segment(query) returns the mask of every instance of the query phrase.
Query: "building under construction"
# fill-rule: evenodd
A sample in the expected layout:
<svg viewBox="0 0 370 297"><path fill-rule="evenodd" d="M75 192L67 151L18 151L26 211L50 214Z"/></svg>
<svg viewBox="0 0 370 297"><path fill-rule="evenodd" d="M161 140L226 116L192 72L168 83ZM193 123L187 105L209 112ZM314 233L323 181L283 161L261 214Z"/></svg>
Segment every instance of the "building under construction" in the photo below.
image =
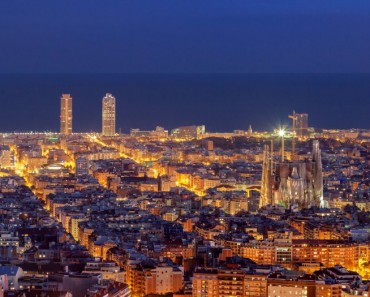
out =
<svg viewBox="0 0 370 297"><path fill-rule="evenodd" d="M263 166L261 192L260 207L268 205L279 205L296 210L313 206L319 207L323 201L323 182L322 171L321 152L318 140L314 140L312 155L305 160L301 161L295 160L285 162L283 157L281 162L275 162L273 155L273 151L270 151L270 146L265 146Z"/></svg>

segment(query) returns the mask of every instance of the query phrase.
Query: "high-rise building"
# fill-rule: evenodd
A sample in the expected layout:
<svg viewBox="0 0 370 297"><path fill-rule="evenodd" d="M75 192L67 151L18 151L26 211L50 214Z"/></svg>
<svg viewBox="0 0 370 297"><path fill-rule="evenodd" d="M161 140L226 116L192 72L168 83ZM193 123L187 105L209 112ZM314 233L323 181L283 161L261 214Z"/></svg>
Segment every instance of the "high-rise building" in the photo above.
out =
<svg viewBox="0 0 370 297"><path fill-rule="evenodd" d="M61 101L60 125L60 133L63 134L71 134L72 132L72 98L70 94L62 94Z"/></svg>
<svg viewBox="0 0 370 297"><path fill-rule="evenodd" d="M296 136L299 138L308 136L308 114L306 113L303 113L299 114L295 114L295 128Z"/></svg>
<svg viewBox="0 0 370 297"><path fill-rule="evenodd" d="M111 95L113 94L108 93L103 97L102 104L102 134L106 136L111 136L115 135L116 115L116 110L115 97Z"/></svg>

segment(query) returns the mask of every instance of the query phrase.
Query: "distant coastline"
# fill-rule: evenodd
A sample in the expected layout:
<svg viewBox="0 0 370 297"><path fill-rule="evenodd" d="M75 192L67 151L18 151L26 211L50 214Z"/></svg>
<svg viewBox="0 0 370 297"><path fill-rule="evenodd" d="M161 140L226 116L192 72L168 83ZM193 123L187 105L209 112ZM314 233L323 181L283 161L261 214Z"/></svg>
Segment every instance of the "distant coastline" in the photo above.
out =
<svg viewBox="0 0 370 297"><path fill-rule="evenodd" d="M310 125L315 127L344 129L353 128L370 128L370 74L0 74L0 131L42 131L49 130L58 131L59 119L59 99L62 92L72 93L73 99L74 128L76 132L99 131L101 124L101 98L108 91L117 97L117 128L127 133L130 128L152 129L157 125L170 129L180 125L205 124L208 131L226 132L236 129L247 129L250 124L257 130L271 130L275 125L291 123L286 115L294 109L298 112L308 112Z"/></svg>

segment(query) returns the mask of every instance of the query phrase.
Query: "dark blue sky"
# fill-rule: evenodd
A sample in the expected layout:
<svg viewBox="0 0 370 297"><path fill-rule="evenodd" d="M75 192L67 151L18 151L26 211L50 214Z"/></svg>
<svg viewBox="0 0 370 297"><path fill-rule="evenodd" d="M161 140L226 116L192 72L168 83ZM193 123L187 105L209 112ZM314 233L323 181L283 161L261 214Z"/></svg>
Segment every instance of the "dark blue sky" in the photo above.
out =
<svg viewBox="0 0 370 297"><path fill-rule="evenodd" d="M0 72L7 73L49 73L113 73L164 73L179 72L186 73L203 72L207 73L224 72L262 72L266 73L313 72L353 73L370 71L370 0L311 0L305 1L291 0L255 1L241 0L31 0L0 0Z"/></svg>
<svg viewBox="0 0 370 297"><path fill-rule="evenodd" d="M43 130L59 131L60 94L64 92L73 94L73 131L101 131L101 100L105 93L109 92L116 96L117 112L117 128L127 133L130 128L153 129L157 124L169 129L182 125L205 124L208 131L231 131L235 129L247 129L249 125L258 130L271 130L282 124L290 124L288 117L292 110L309 113L309 126L324 128L370 128L370 74L4 74L0 75L0 132Z"/></svg>
<svg viewBox="0 0 370 297"><path fill-rule="evenodd" d="M287 115L294 109L298 112L309 112L311 126L345 128L356 127L369 128L370 88L370 75L353 73L370 73L370 0L273 0L269 1L259 0L0 0L0 72L5 74L0 76L0 131L29 130L58 130L60 93L71 93L74 101L74 131L99 131L101 124L101 98L108 91L117 97L117 126L127 132L132 127L151 129L158 124L168 128L189 124L205 124L210 131L229 131L233 129L246 129L250 123L257 129L271 129L280 122L288 122ZM291 75L285 76L280 73L315 73L307 76ZM271 76L259 76L254 73L275 73ZM252 73L252 76L234 75L236 73ZM184 76L176 76L171 73L191 73ZM231 73L231 76L217 76L217 73ZM10 73L28 73L28 75L7 75ZM126 75L108 75L108 73L126 73ZM133 75L133 73L152 73L149 75ZM45 75L45 73L60 73L63 75ZM318 73L332 73L328 77ZM193 73L207 73L198 76Z"/></svg>

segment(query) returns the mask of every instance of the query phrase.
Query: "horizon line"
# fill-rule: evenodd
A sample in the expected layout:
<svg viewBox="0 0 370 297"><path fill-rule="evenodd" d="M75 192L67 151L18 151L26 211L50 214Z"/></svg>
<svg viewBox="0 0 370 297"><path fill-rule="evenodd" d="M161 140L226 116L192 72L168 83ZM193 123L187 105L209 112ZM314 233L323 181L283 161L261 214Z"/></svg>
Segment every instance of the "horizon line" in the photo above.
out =
<svg viewBox="0 0 370 297"><path fill-rule="evenodd" d="M154 75L152 74L161 75L177 75L175 74L184 75L221 75L357 75L365 75L370 74L370 72L326 72L180 72L182 71L176 72L73 72L75 71L67 72L56 72L0 72L0 75L59 75L63 74L74 75L133 75Z"/></svg>

